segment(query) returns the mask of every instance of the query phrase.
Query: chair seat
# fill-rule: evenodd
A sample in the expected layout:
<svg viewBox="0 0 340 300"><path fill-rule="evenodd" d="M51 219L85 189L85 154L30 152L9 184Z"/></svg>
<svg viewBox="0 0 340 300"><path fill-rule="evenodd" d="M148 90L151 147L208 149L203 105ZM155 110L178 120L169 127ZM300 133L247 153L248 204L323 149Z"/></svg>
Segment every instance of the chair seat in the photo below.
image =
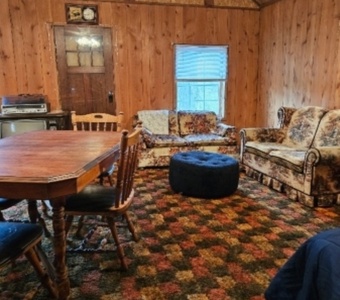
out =
<svg viewBox="0 0 340 300"><path fill-rule="evenodd" d="M18 200L9 199L5 198L0 198L0 210L4 210L11 207L12 206L13 206L17 204L22 201L22 199Z"/></svg>
<svg viewBox="0 0 340 300"><path fill-rule="evenodd" d="M75 210L81 212L90 212L88 211L96 212L108 210L115 205L115 187L110 187L99 185L92 185L85 187L82 191L67 198L65 208L66 211L70 211Z"/></svg>
<svg viewBox="0 0 340 300"><path fill-rule="evenodd" d="M7 263L7 262L20 256L27 247L29 245L42 235L44 229L39 225L28 223L4 222L0 222L0 265Z"/></svg>

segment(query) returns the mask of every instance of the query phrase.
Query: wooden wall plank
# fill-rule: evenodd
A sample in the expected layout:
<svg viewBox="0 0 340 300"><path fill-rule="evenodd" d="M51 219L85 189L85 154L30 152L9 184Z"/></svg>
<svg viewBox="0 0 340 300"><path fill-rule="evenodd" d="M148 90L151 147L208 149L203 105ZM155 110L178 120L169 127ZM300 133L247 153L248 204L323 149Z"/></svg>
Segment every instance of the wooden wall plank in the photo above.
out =
<svg viewBox="0 0 340 300"><path fill-rule="evenodd" d="M17 90L17 78L15 66L15 61L13 41L12 22L11 18L10 18L8 2L4 1L2 4L2 8L0 11L0 18L2 21L0 27L0 91L6 92L8 94L15 94ZM7 26L4 25L7 24Z"/></svg>
<svg viewBox="0 0 340 300"><path fill-rule="evenodd" d="M144 83L142 73L142 65L141 56L143 55L142 42L143 38L147 38L142 35L141 26L142 28L141 19L141 13L145 10L141 10L135 5L130 6L126 6L127 12L127 22L126 26L125 39L124 43L126 44L128 53L126 63L127 69L123 70L128 74L128 80L127 91L120 90L117 85L117 87L121 92L126 98L126 101L123 105L123 111L128 113L128 115L131 118L132 113L137 107L136 103L140 103L145 96L146 91L147 87L143 85ZM119 77L118 73L116 77ZM149 62L145 62L146 64Z"/></svg>
<svg viewBox="0 0 340 300"><path fill-rule="evenodd" d="M127 112L125 111L123 105L127 102L127 98L126 93L119 93L118 87L125 91L129 91L129 80L127 72L123 71L127 69L126 65L128 60L128 52L124 49L126 49L125 40L125 35L126 21L127 19L126 14L126 10L123 9L122 5L115 5L112 9L112 18L111 25L113 29L113 36L116 38L111 42L114 47L114 86L114 93L117 107L117 111L124 111L127 118ZM115 21L115 24L112 20L120 20L119 22Z"/></svg>
<svg viewBox="0 0 340 300"><path fill-rule="evenodd" d="M20 0L16 0L10 1L8 0L9 8L9 13L11 20L10 25L11 23L12 31L13 49L15 65L15 70L17 78L17 93L24 93L28 92L28 77L27 66L25 62L27 58L26 57L26 51L23 41L24 39L22 27L30 24L25 25L21 22L22 18L22 11L21 13L22 8ZM5 90L3 94L7 94Z"/></svg>
<svg viewBox="0 0 340 300"><path fill-rule="evenodd" d="M39 26L35 1L27 0L21 0L21 20L22 24L30 24L30 26L22 26L23 38L23 47L25 50L25 59L27 74L29 78L27 82L27 88L26 93L30 93L34 92L43 93L44 90L43 85L43 79L41 69L42 64L41 61L41 53L38 52L38 49L41 49L41 42L40 38L41 34Z"/></svg>
<svg viewBox="0 0 340 300"><path fill-rule="evenodd" d="M41 55L40 60L40 66L41 70L37 70L42 73L42 81L43 79L42 88L43 88L42 92L45 96L49 94L54 99L48 99L49 102L57 103L58 88L58 84L56 78L56 68L54 47L52 25L51 27L52 21L51 4L50 0L43 1L35 0L35 5L37 13L38 24L40 33L39 36L39 48L44 49L38 53Z"/></svg>

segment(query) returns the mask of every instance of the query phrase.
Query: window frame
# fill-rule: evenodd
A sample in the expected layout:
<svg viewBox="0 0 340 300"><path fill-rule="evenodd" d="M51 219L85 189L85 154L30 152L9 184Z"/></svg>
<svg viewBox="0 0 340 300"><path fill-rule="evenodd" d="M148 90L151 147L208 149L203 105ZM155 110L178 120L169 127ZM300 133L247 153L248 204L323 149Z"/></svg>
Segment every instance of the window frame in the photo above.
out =
<svg viewBox="0 0 340 300"><path fill-rule="evenodd" d="M220 96L219 101L219 112L217 115L219 119L223 119L226 117L227 109L227 97L229 70L228 71L229 63L229 45L225 44L180 44L178 43L173 45L174 61L174 96L175 94L174 101L174 106L177 111L178 109L178 82L216 82L221 81L219 82L224 82L224 88L223 95ZM178 55L177 46L182 47L195 47L208 48L219 47L225 49L226 56L225 75L225 79L184 79L177 80L177 53Z"/></svg>

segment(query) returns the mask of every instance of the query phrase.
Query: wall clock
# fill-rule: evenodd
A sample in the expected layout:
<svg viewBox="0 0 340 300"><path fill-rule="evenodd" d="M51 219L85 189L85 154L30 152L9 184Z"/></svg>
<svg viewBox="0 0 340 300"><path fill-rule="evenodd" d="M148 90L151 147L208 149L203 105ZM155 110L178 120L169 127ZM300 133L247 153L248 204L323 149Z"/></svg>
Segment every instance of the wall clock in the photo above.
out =
<svg viewBox="0 0 340 300"><path fill-rule="evenodd" d="M98 6L96 5L85 5L69 4L65 4L66 15L66 19L67 23L72 24L98 24Z"/></svg>

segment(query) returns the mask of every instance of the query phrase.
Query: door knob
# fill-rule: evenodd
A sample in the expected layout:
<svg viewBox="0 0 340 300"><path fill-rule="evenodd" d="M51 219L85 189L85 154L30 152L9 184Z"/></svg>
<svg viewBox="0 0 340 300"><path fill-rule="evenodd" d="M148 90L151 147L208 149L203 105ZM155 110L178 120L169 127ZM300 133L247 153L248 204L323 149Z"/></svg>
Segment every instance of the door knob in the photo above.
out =
<svg viewBox="0 0 340 300"><path fill-rule="evenodd" d="M109 91L108 94L108 101L109 103L113 103L114 99L114 95L112 91Z"/></svg>

